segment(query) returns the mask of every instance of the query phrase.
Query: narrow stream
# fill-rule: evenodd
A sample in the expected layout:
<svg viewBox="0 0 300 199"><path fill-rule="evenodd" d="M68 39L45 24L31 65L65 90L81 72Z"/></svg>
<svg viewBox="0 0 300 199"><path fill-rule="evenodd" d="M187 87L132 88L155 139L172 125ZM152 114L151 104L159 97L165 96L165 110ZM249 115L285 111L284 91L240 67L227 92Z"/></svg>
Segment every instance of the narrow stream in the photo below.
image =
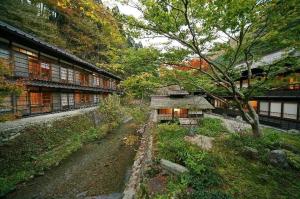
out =
<svg viewBox="0 0 300 199"><path fill-rule="evenodd" d="M125 183L130 172L130 169L133 163L138 143L125 142L127 137L134 138L136 127L132 121L119 126L118 128L114 130L103 139L85 145L79 150L63 161L62 161L60 165L49 170L43 176L37 177L26 183L19 185L15 191L5 196L5 198L26 199L53 198L59 198L112 199L121 198Z"/></svg>

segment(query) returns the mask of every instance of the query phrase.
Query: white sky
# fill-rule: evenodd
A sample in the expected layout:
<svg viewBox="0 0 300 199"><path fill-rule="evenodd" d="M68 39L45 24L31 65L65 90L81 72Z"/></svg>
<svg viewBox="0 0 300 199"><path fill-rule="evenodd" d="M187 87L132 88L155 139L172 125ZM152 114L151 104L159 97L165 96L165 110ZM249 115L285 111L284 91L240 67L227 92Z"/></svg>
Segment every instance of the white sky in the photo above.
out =
<svg viewBox="0 0 300 199"><path fill-rule="evenodd" d="M159 49L163 50L167 48L169 48L181 46L181 44L175 41L170 41L168 38L164 37L159 37L155 38L151 38L135 39L136 42L142 42L143 46L146 47L152 46ZM131 6L123 4L122 4L117 0L102 0L103 4L111 8L118 6L119 10L122 14L129 15L133 16L137 18L139 18L143 15L139 11ZM228 39L226 35L222 33L219 33L219 38L215 41L222 42L226 42ZM129 2L137 2L137 0L126 0Z"/></svg>
<svg viewBox="0 0 300 199"><path fill-rule="evenodd" d="M141 41L144 47L147 47L152 46L160 49L164 49L167 45L167 47L179 46L180 44L176 42L170 42L167 38L163 37L156 37L158 38L153 38L135 39L136 43L137 42ZM117 6L118 6L119 10L122 14L129 15L131 15L137 18L141 17L142 15L138 10L130 6L126 5L120 3L115 0L102 0L103 4L111 8Z"/></svg>

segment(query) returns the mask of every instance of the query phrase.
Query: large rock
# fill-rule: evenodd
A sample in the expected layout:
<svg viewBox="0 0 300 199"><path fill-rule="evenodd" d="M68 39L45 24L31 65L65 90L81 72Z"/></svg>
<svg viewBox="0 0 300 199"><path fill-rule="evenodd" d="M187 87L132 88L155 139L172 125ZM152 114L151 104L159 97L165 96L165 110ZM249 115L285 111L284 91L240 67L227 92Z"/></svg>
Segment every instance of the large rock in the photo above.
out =
<svg viewBox="0 0 300 199"><path fill-rule="evenodd" d="M258 159L259 153L258 155L258 150L254 148L246 146L244 146L242 151L245 156L251 159Z"/></svg>
<svg viewBox="0 0 300 199"><path fill-rule="evenodd" d="M295 134L299 134L300 132L299 130L295 129L291 129L287 131L288 133Z"/></svg>
<svg viewBox="0 0 300 199"><path fill-rule="evenodd" d="M289 166L286 154L284 151L285 150L272 150L269 154L269 161L272 165L277 167L288 168Z"/></svg>
<svg viewBox="0 0 300 199"><path fill-rule="evenodd" d="M185 136L184 139L188 142L192 144L194 144L198 146L199 147L204 150L208 150L212 149L213 145L214 138L202 135L197 135L193 136Z"/></svg>
<svg viewBox="0 0 300 199"><path fill-rule="evenodd" d="M160 162L162 168L171 173L177 175L187 172L189 172L189 170L185 167L183 166L172 162L164 159L161 159Z"/></svg>

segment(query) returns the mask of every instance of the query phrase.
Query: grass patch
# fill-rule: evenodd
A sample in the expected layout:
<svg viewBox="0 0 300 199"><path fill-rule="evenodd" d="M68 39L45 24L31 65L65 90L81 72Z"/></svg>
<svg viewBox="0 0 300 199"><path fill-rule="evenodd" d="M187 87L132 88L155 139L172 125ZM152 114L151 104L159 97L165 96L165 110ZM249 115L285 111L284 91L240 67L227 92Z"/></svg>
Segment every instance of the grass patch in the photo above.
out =
<svg viewBox="0 0 300 199"><path fill-rule="evenodd" d="M200 120L198 125L199 125L196 130L196 133L207 136L214 137L218 136L223 133L227 133L227 129L223 126L223 124L221 120L217 118L202 118L204 119Z"/></svg>
<svg viewBox="0 0 300 199"><path fill-rule="evenodd" d="M287 155L291 157L291 161L298 163L300 162L299 153L289 151L291 147L295 151L300 151L300 136L280 132L273 129L263 129L263 136L258 139L253 137L250 133L240 134L229 134L225 131L221 121L217 119L213 119L207 118L202 121L197 129L197 133L215 137L215 143L212 151L206 152L185 142L183 138L188 133L186 129L174 124L165 124L157 126L154 134L155 140L154 146L156 150L156 155L157 159L164 158L187 167L191 173L176 177L172 176L168 177L168 183L167 190L162 194L155 195L154 198L169 198L175 195L178 198L203 198L207 199L218 198L270 198L274 199L279 198L300 198L300 172L297 167L288 169L277 168L269 164L267 158L269 151L275 149L283 149L287 150ZM259 154L259 158L254 160L243 155L242 150L244 146L252 147L258 150Z"/></svg>

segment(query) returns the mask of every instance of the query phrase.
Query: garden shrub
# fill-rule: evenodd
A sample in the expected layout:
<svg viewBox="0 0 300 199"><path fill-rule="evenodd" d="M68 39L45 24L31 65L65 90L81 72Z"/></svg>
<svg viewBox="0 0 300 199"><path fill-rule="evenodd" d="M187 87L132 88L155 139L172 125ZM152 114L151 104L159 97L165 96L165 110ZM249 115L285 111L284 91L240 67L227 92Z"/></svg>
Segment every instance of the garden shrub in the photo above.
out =
<svg viewBox="0 0 300 199"><path fill-rule="evenodd" d="M108 123L117 122L115 123L120 123L123 118L124 120L124 116L125 114L124 109L121 104L121 100L119 96L115 94L114 95L110 95L104 99L102 103L100 105L99 110L100 114L103 119L104 122Z"/></svg>
<svg viewBox="0 0 300 199"><path fill-rule="evenodd" d="M221 120L217 118L204 118L199 121L199 126L197 129L197 133L203 135L213 137L219 136L221 134L228 131L226 129L223 125L222 120Z"/></svg>

